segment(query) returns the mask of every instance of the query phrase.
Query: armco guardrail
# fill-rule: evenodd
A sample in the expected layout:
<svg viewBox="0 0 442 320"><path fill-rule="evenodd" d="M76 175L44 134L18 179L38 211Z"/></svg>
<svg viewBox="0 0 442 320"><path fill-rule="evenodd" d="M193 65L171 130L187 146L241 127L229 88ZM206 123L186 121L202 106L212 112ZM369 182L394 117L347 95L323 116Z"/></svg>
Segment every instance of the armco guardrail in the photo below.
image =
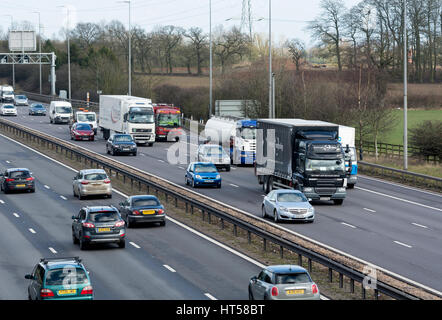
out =
<svg viewBox="0 0 442 320"><path fill-rule="evenodd" d="M369 163L361 161L358 161L358 169L360 173L365 173L374 176L387 177L402 183L411 185L419 187L423 187L440 192L442 192L442 179L437 177L430 176L402 170Z"/></svg>
<svg viewBox="0 0 442 320"><path fill-rule="evenodd" d="M328 268L330 281L334 270L339 274L341 289L344 276L350 279L352 293L354 290L354 282L363 283L367 278L364 269L367 265L354 258L332 249L307 240L300 235L269 223L253 215L231 207L160 178L135 168L123 164L73 144L4 119L0 119L0 131L16 139L20 139L26 143L36 143L42 148L52 149L70 159L78 161L92 168L96 167L106 169L111 177L114 174L122 176L124 181L130 180L132 187L138 185L139 191L145 190L149 193L153 190L158 196L161 192L168 202L173 200L177 208L179 202L184 203L187 212L197 209L208 215L209 222L212 216L233 224L235 236L239 228L247 231L249 240L252 233L262 239L264 251L267 245L270 241L280 247L281 257L286 249L298 254L298 260L301 264L304 257L308 260L308 267L311 271L313 262L317 263ZM442 299L442 294L432 289L424 287L394 275L385 270L377 270L375 297L380 293L395 299ZM362 285L362 298L365 299L366 288Z"/></svg>

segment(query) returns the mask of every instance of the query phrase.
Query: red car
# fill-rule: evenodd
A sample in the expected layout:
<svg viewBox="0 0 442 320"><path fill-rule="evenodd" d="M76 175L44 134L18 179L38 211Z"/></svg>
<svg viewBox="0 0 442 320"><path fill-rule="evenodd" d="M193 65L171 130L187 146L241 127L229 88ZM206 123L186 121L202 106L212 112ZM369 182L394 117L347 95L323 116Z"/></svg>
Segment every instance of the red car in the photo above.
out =
<svg viewBox="0 0 442 320"><path fill-rule="evenodd" d="M94 141L94 132L92 128L89 124L83 123L75 123L71 128L70 134L71 136L71 140L85 140Z"/></svg>

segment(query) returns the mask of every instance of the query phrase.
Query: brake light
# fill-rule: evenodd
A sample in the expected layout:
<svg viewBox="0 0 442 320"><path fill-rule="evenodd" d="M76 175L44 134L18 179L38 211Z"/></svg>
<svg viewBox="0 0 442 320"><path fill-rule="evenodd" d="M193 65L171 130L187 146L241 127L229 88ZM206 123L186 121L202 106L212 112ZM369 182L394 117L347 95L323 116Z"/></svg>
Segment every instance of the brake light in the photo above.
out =
<svg viewBox="0 0 442 320"><path fill-rule="evenodd" d="M15 181L13 180L15 179L8 178L4 181L9 182Z"/></svg>
<svg viewBox="0 0 442 320"><path fill-rule="evenodd" d="M50 297L54 297L54 293L49 289L41 289L40 292L40 297L45 298Z"/></svg>
<svg viewBox="0 0 442 320"><path fill-rule="evenodd" d="M81 295L93 295L93 287L91 286L87 286L83 288L81 292Z"/></svg>
<svg viewBox="0 0 442 320"><path fill-rule="evenodd" d="M159 209L158 212L158 214L163 214L164 212L164 210L163 209Z"/></svg>
<svg viewBox="0 0 442 320"><path fill-rule="evenodd" d="M115 223L115 227L121 227L125 225L125 222L124 221L120 221Z"/></svg>
<svg viewBox="0 0 442 320"><path fill-rule="evenodd" d="M87 185L90 183L86 181L82 181L81 184L83 185Z"/></svg>
<svg viewBox="0 0 442 320"><path fill-rule="evenodd" d="M85 222L81 225L83 225L83 227L88 228L95 228L95 225L93 223Z"/></svg>
<svg viewBox="0 0 442 320"><path fill-rule="evenodd" d="M279 294L278 288L276 287L272 287L272 288L271 292L272 296L278 296Z"/></svg>
<svg viewBox="0 0 442 320"><path fill-rule="evenodd" d="M316 284L313 284L312 287L312 294L317 294L318 293L318 289Z"/></svg>
<svg viewBox="0 0 442 320"><path fill-rule="evenodd" d="M108 184L111 183L110 179L106 179L105 178L104 183Z"/></svg>
<svg viewBox="0 0 442 320"><path fill-rule="evenodd" d="M138 210L134 210L133 213L135 215L141 215L141 214Z"/></svg>
<svg viewBox="0 0 442 320"><path fill-rule="evenodd" d="M35 179L32 177L28 178L27 177L26 181L32 181Z"/></svg>

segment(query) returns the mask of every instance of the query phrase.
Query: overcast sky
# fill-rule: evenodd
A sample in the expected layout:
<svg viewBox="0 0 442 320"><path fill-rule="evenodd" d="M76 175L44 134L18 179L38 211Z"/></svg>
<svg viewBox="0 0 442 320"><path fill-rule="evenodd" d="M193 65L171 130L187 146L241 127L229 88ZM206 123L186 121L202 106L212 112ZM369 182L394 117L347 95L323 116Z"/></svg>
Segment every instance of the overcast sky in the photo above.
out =
<svg viewBox="0 0 442 320"><path fill-rule="evenodd" d="M64 5L69 7L70 17L70 25L80 22L109 22L114 19L119 20L128 26L128 4L115 0L78 0L74 1L66 0L1 0L0 25L3 32L7 31L10 25L11 18L4 15L12 15L15 22L26 20L38 25L38 14L32 12L38 10L41 14L42 31L45 38L61 37L60 31L62 27L66 25L66 9L60 7ZM196 25L209 32L209 0L132 0L132 25L138 25L149 31L158 25L173 25L188 28ZM306 22L313 19L318 15L320 0L272 0L272 32L275 43L290 38L299 38L311 45L310 36L305 30ZM212 27L222 25L226 28L241 24L242 0L212 0ZM254 19L264 18L264 20L254 22L254 32L263 33L267 38L268 30L269 0L252 0L252 10ZM360 0L343 0L347 7L357 4ZM230 22L225 20L231 18Z"/></svg>

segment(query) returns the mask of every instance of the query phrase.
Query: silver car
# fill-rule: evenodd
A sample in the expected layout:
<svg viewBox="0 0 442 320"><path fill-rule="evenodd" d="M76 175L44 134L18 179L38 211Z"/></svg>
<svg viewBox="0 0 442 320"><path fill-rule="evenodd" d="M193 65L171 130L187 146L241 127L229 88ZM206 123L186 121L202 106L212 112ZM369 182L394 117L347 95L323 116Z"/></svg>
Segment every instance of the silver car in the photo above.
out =
<svg viewBox="0 0 442 320"><path fill-rule="evenodd" d="M275 222L286 221L293 221L314 222L315 216L315 210L303 193L296 190L287 190L284 189L280 190L275 190L270 192L264 199L262 205L262 217L271 216Z"/></svg>
<svg viewBox="0 0 442 320"><path fill-rule="evenodd" d="M112 198L112 187L111 182L106 172L102 169L88 169L79 171L77 175L73 179L73 195L81 200L87 196L98 195L103 195Z"/></svg>
<svg viewBox="0 0 442 320"><path fill-rule="evenodd" d="M320 300L320 294L318 286L314 283L309 274L304 268L294 265L281 265L277 266L269 266L262 270L259 275L251 278L248 286L249 300Z"/></svg>
<svg viewBox="0 0 442 320"><path fill-rule="evenodd" d="M198 162L210 162L214 164L218 169L223 168L228 172L230 171L231 167L231 163L230 156L226 152L220 145L208 144L203 144L198 146Z"/></svg>
<svg viewBox="0 0 442 320"><path fill-rule="evenodd" d="M28 100L28 98L24 95L15 95L14 100L14 104L17 106L27 106L29 105Z"/></svg>

